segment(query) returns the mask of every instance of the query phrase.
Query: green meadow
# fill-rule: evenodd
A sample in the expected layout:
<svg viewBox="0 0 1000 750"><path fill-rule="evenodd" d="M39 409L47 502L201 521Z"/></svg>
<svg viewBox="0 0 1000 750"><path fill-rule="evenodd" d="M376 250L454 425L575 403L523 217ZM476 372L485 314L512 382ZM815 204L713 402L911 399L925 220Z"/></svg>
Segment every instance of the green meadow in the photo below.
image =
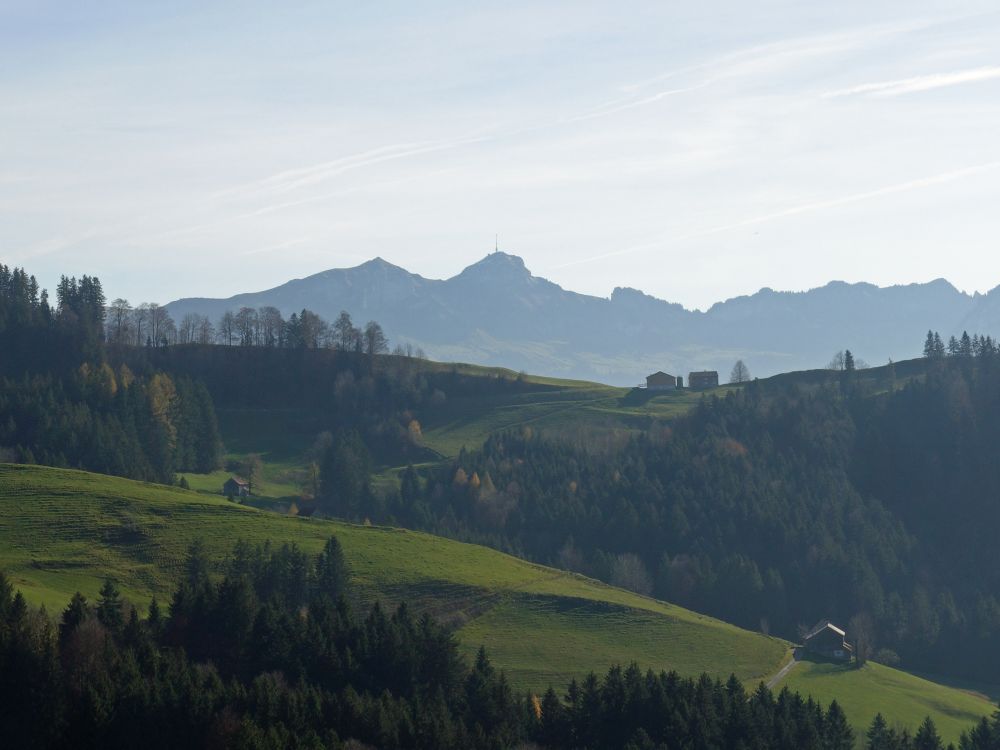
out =
<svg viewBox="0 0 1000 750"><path fill-rule="evenodd" d="M429 370L449 368L476 377L522 381L519 389L488 395L446 397L442 403L426 404L415 415L422 427L421 447L425 450L424 466L451 459L463 449L476 450L495 432L514 429L525 429L602 439L636 430L685 414L707 395L723 396L733 385L705 391L681 390L654 394L644 391L603 385L589 382L521 375L508 370L467 365L445 365L429 362L422 364ZM308 452L318 434L326 428L314 414L302 409L219 409L217 418L226 449L224 460L231 469L204 474L185 473L190 489L217 495L228 476L242 473L242 466L248 454L255 453L262 457L263 471L255 493L262 507L297 497L306 489ZM395 484L403 467L377 461L378 472L373 479L378 487Z"/></svg>
<svg viewBox="0 0 1000 750"><path fill-rule="evenodd" d="M405 530L292 517L232 503L218 496L77 471L0 463L0 566L31 601L57 614L76 590L94 598L105 576L114 577L127 597L142 607L154 596L166 601L182 569L186 548L198 538L220 562L238 539L296 543L306 550L317 550L332 533L340 539L349 562L360 608L376 600L391 604L404 599L454 626L463 649L470 654L482 643L516 688L540 691L616 663L638 662L643 668L674 669L683 674L707 673L725 679L731 672L751 685L776 673L789 657L791 644L569 573L532 564L490 549ZM893 723L915 728L926 714L932 716L945 737L953 739L977 717L990 714L994 706L984 697L871 663L858 671L807 662L797 665L782 683L826 702L836 697L859 730L879 710Z"/></svg>
<svg viewBox="0 0 1000 750"><path fill-rule="evenodd" d="M291 517L247 507L199 493L77 471L18 465L0 465L0 565L30 600L59 612L76 589L94 598L105 576L114 577L129 598L144 606L152 596L167 600L181 570L186 549L197 538L221 561L236 540L294 542L308 550L317 550L334 533L343 544L362 606L377 599L390 603L404 599L454 625L464 647L471 652L483 642L517 687L541 690L592 670L604 671L613 661L635 661L656 669L674 669L687 674L705 672L724 678L732 672L751 682L774 672L788 650L786 644L665 603L632 594L577 575L531 564L493 550L406 530ZM532 652L526 659L523 650L530 640Z"/></svg>
<svg viewBox="0 0 1000 750"><path fill-rule="evenodd" d="M781 684L826 703L835 698L843 708L856 733L863 734L876 714L881 712L890 724L908 727L912 732L929 714L933 719L944 742L957 742L962 731L967 730L984 715L991 714L994 707L984 696L935 683L908 673L871 662L858 669L853 666L820 662L803 661L794 667Z"/></svg>

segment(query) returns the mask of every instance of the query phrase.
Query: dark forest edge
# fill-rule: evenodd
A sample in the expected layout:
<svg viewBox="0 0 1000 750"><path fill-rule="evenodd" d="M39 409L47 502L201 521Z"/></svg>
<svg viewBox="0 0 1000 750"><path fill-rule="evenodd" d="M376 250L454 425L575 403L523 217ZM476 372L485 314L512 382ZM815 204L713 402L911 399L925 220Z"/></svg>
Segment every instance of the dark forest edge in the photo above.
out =
<svg viewBox="0 0 1000 750"><path fill-rule="evenodd" d="M1000 423L1000 357L932 361L925 376L877 393L864 392L847 372L839 382L814 388L753 383L723 399L706 399L692 414L661 427L614 439L570 439L523 430L493 435L480 450L464 453L444 469L405 472L393 522L504 549L536 561L580 572L749 627L796 640L800 627L830 616L847 623L861 657L991 680L1000 670L995 642L1000 633L1000 606L991 532L1000 522L994 499L1000 491L1000 472L993 457Z"/></svg>
<svg viewBox="0 0 1000 750"><path fill-rule="evenodd" d="M1000 522L993 498L1000 492L1000 470L990 452L1000 439L1000 361L993 338L966 334L947 343L928 331L923 362L905 362L908 376L896 381L894 364L873 373L846 367L817 381L789 375L750 383L723 399L707 398L687 417L635 431L604 434L538 434L525 430L494 435L485 445L438 466L402 472L400 488L376 491L369 480L374 455L406 466L429 458L417 439L419 412L448 398L518 390L524 383L428 369L408 357L376 358L354 344L329 348L218 345L144 346L107 344L108 319L99 280L63 280L54 310L24 271L0 268L0 345L13 355L0 362L4 383L0 406L0 456L169 483L177 471L204 471L218 465L221 449L214 408L307 408L317 425L312 493L327 515L410 527L492 546L532 560L579 572L795 641L800 627L830 616L847 625L861 659L990 681L1000 672L1000 608L990 533Z"/></svg>
<svg viewBox="0 0 1000 750"><path fill-rule="evenodd" d="M208 472L220 467L223 450L215 409L225 407L283 408L292 405L308 408L329 438L323 438L313 458L319 464L340 461L326 448L350 444L363 472L372 453L398 463L439 458L417 445L420 426L413 413L423 405L444 403L447 394L502 392L522 388L517 379L472 377L453 371L428 369L410 352L385 357L387 343L377 322L358 330L345 315L331 327L307 311L281 324L281 337L243 346L206 345L163 346L117 343L116 307L106 305L100 281L94 277L62 278L55 305L24 270L0 265L0 413L0 460L68 467L162 483L173 483L179 472ZM142 325L158 320L154 308L146 308ZM295 332L304 320L312 332L304 339ZM390 365L374 366L382 358Z"/></svg>
<svg viewBox="0 0 1000 750"><path fill-rule="evenodd" d="M348 604L348 573L338 541L332 537L320 554L311 557L293 546L237 544L220 577L210 574L212 566L197 542L189 550L184 575L165 613L154 599L144 620L120 595L114 581L107 580L95 605L77 593L55 623L44 610L33 610L0 574L0 718L7 746L23 748L98 747L357 748L663 748L667 747L853 749L855 737L835 700L827 708L786 689L775 695L762 684L750 694L734 676L726 682L620 667L570 683L561 697L552 687L543 696L515 694L481 648L472 665L461 657L453 635L426 616L414 617L405 603L389 614L377 604L364 616L355 615ZM943 747L930 718L913 736L889 727L877 716L866 738L866 747L930 750ZM994 747L1000 736L1000 716L972 728L959 742L964 750Z"/></svg>

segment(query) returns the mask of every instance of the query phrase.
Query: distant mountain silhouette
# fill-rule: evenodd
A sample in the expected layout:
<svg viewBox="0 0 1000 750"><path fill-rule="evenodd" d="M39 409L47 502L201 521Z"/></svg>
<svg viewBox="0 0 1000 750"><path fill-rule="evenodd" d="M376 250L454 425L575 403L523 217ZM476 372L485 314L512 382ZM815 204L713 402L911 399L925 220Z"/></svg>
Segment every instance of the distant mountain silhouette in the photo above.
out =
<svg viewBox="0 0 1000 750"><path fill-rule="evenodd" d="M881 288L871 284L834 281L806 292L779 292L768 289L715 304L706 311L693 311L628 288L615 288L610 299L578 294L532 274L518 256L496 251L447 280L430 280L377 258L353 268L329 270L264 291L237 295L228 299L188 298L167 305L175 320L195 311L217 321L227 310L272 305L287 316L306 307L331 321L344 309L357 321L378 320L393 343L413 343L435 359L502 366L534 373L631 385L657 369L686 376L690 370L717 369L725 381L735 360L741 357L755 376L824 366L836 351L847 348L872 364L919 355L927 329L936 329L946 336L963 331L1000 334L1000 287L985 295L966 295L944 280Z"/></svg>

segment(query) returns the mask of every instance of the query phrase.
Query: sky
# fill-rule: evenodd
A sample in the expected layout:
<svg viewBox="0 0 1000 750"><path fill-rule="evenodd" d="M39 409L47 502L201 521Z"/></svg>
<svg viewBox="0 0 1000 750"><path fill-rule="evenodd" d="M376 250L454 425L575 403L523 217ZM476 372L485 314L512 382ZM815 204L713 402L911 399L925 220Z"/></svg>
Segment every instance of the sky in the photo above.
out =
<svg viewBox="0 0 1000 750"><path fill-rule="evenodd" d="M995 1L693 2L296 2L268 3L0 0L0 262L25 267L51 289L60 275L97 274L110 297L164 303L182 296L227 296L379 257L432 279L452 276L493 249L497 232L501 249L521 256L532 271L575 291L604 296L625 285L695 309L764 287L801 291L835 279L891 285L945 277L962 290L984 292L1000 284L1000 10Z"/></svg>

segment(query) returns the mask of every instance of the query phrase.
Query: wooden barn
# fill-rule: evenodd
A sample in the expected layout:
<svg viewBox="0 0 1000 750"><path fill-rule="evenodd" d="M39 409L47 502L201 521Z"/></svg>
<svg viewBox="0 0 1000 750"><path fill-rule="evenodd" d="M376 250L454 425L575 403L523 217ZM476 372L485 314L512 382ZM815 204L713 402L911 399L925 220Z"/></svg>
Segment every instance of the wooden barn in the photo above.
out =
<svg viewBox="0 0 1000 750"><path fill-rule="evenodd" d="M827 619L817 623L803 639L804 648L809 652L823 657L840 661L851 661L853 650L851 645L847 643L845 631L834 625Z"/></svg>
<svg viewBox="0 0 1000 750"><path fill-rule="evenodd" d="M719 385L719 377L717 371L698 371L689 373L688 382L688 387L692 389L702 389L716 387Z"/></svg>
<svg viewBox="0 0 1000 750"><path fill-rule="evenodd" d="M646 377L646 386L648 390L656 391L673 390L677 387L677 378L661 371L659 371Z"/></svg>
<svg viewBox="0 0 1000 750"><path fill-rule="evenodd" d="M227 497L247 497L250 493L250 489L249 482L239 477L232 476L223 485L222 493Z"/></svg>

